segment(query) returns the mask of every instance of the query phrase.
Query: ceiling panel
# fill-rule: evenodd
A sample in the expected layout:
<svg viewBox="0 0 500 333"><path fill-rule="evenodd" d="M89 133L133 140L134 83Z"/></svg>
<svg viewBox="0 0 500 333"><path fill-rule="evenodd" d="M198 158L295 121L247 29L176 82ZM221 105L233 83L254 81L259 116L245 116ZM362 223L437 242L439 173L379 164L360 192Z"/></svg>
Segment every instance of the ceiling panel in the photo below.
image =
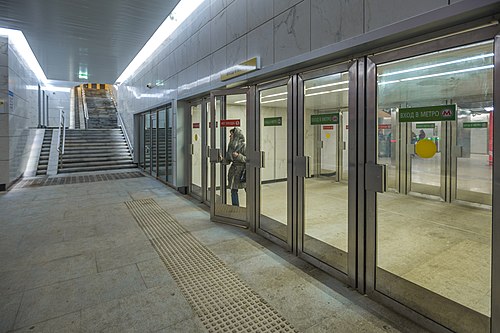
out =
<svg viewBox="0 0 500 333"><path fill-rule="evenodd" d="M150 0L146 1L128 0L79 1L61 0L0 0L0 27L22 30L48 79L63 81L113 83L163 21L171 12L179 0ZM78 76L79 70L87 68L88 80L80 80Z"/></svg>

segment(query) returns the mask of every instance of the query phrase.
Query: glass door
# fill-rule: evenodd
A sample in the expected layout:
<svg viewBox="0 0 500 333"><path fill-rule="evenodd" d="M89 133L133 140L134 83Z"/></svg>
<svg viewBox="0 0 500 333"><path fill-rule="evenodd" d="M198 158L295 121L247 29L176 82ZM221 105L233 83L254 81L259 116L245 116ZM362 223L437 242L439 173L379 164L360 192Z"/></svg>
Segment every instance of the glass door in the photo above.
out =
<svg viewBox="0 0 500 333"><path fill-rule="evenodd" d="M203 150L203 172L202 176L203 182L203 201L208 204L210 203L210 186L211 164L209 160L210 144L211 132L210 121L209 123L211 109L210 106L210 101L202 102L203 110L202 108L203 118L203 122L202 123L205 130Z"/></svg>
<svg viewBox="0 0 500 333"><path fill-rule="evenodd" d="M484 41L463 45L463 38L428 42L425 49L438 51L421 54L422 47L400 49L396 52L386 52L368 59L368 82L367 165L398 162L390 168L388 186L400 184L398 191L385 192L370 185L376 177L367 172L367 223L368 247L367 272L368 292L392 304L403 304L419 315L431 325L438 323L455 332L490 332L491 293L492 209L486 205L474 205L466 193L477 193L476 198L487 197L493 186L489 161L489 136L488 115L493 109L493 41ZM389 124L398 131L387 141L388 134L380 131ZM400 160L406 159L406 164L394 158L392 147L398 147ZM466 205L452 200L452 193L462 200L470 200ZM486 128L473 139L471 130ZM472 113L481 121L472 121ZM393 127L395 118L399 126ZM432 198L437 195L441 201Z"/></svg>
<svg viewBox="0 0 500 333"><path fill-rule="evenodd" d="M191 105L191 176L190 193L194 196L201 200L203 195L202 192L202 151L203 147L202 138L202 104Z"/></svg>
<svg viewBox="0 0 500 333"><path fill-rule="evenodd" d="M151 117L151 175L152 175L156 177L157 175L158 152L158 148L157 127L157 113L156 111L152 111L150 115Z"/></svg>
<svg viewBox="0 0 500 333"><path fill-rule="evenodd" d="M174 123L173 110L171 106L172 105L168 105L166 109L166 125L165 136L166 154L166 179L167 183L172 184L174 183L174 148L173 143L174 145L173 137L175 122Z"/></svg>
<svg viewBox="0 0 500 333"><path fill-rule="evenodd" d="M298 251L300 256L326 270L343 280L347 280L349 275L355 280L355 232L350 233L350 224L355 226L355 211L349 212L350 195L355 194L355 183L349 185L349 155L347 150L349 139L349 113L350 105L349 94L351 85L355 82L355 73L349 73L351 64L343 64L328 69L302 74L299 79L298 136L298 164L297 168L298 184L298 231ZM357 65L351 65L354 71Z"/></svg>
<svg viewBox="0 0 500 333"><path fill-rule="evenodd" d="M250 94L250 89L236 89L225 91L216 91L211 93L211 116L210 121L211 147L210 151L211 173L211 216L214 221L226 222L243 226L248 226L247 209L248 205L247 186L247 125L247 111L249 106Z"/></svg>
<svg viewBox="0 0 500 333"><path fill-rule="evenodd" d="M143 139L144 145L144 170L149 173L151 173L151 151L152 153L151 144L151 116L149 112L144 114L144 141Z"/></svg>
<svg viewBox="0 0 500 333"><path fill-rule="evenodd" d="M158 126L157 130L158 150L158 178L166 182L167 180L167 176L166 163L167 165L166 156L166 109L162 109L158 111Z"/></svg>
<svg viewBox="0 0 500 333"><path fill-rule="evenodd" d="M258 134L257 132L259 152L256 156L260 170L256 175L258 187L256 191L258 205L257 220L257 228L258 232L279 242L287 248L291 248L291 225L292 221L290 209L291 175L291 166L288 162L289 156L291 155L288 138L291 137L289 122L289 91L291 87L291 78L257 87L257 113L259 121Z"/></svg>

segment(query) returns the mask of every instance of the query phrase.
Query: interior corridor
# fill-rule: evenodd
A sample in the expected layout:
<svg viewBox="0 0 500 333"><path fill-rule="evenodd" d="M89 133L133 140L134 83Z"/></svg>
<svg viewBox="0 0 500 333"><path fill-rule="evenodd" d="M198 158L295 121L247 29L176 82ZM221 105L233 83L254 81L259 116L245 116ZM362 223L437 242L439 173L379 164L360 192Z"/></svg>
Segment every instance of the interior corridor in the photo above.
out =
<svg viewBox="0 0 500 333"><path fill-rule="evenodd" d="M192 237L197 247L220 261L222 267L237 278L246 289L275 315L280 316L297 332L426 332L414 324L344 285L276 245L245 229L211 222L206 207L134 169L120 173L50 178L44 182L24 181L0 196L0 332L124 332L208 332L207 323L200 319L216 313L218 307L195 303L189 293L190 281L168 270L155 248L155 239L148 238L126 205L151 199L161 208L161 213L169 215L182 235ZM227 322L235 308L231 306L240 296L223 301L227 305L220 320ZM171 249L164 259L178 257L187 253ZM247 312L249 322L259 322L259 318L252 318L254 308L250 307ZM210 298L215 289L205 289L204 295ZM210 279L210 272L201 272L202 278ZM218 288L224 291L230 287L222 284ZM272 330L261 326L260 332Z"/></svg>

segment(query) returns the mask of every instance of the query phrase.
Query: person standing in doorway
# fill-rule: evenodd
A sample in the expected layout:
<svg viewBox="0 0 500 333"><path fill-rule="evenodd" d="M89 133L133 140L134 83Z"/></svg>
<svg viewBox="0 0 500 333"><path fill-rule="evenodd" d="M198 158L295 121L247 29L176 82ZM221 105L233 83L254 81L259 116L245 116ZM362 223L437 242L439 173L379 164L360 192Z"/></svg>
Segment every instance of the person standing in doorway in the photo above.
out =
<svg viewBox="0 0 500 333"><path fill-rule="evenodd" d="M425 138L426 136L426 134L422 128L419 133L419 140L421 140Z"/></svg>
<svg viewBox="0 0 500 333"><path fill-rule="evenodd" d="M246 187L246 149L245 138L240 128L234 128L230 130L230 137L227 150L222 164L230 165L228 172L228 182L227 187L231 189L231 195L232 205L239 206L239 199L238 190Z"/></svg>

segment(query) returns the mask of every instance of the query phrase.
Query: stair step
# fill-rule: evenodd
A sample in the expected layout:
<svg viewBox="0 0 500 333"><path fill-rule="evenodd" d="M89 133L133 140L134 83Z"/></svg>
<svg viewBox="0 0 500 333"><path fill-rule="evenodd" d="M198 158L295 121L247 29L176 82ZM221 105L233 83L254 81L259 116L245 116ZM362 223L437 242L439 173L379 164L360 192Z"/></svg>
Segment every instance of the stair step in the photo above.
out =
<svg viewBox="0 0 500 333"><path fill-rule="evenodd" d="M132 160L131 156L116 156L112 157L106 156L108 157L91 157L71 158L67 158L63 157L63 164L70 163L101 162L114 162L123 161L132 162Z"/></svg>
<svg viewBox="0 0 500 333"><path fill-rule="evenodd" d="M61 169L60 168L59 173L72 173L77 172L98 171L111 170L120 169L137 168L137 164L122 164L124 165L119 165L99 166L77 167L65 169Z"/></svg>

